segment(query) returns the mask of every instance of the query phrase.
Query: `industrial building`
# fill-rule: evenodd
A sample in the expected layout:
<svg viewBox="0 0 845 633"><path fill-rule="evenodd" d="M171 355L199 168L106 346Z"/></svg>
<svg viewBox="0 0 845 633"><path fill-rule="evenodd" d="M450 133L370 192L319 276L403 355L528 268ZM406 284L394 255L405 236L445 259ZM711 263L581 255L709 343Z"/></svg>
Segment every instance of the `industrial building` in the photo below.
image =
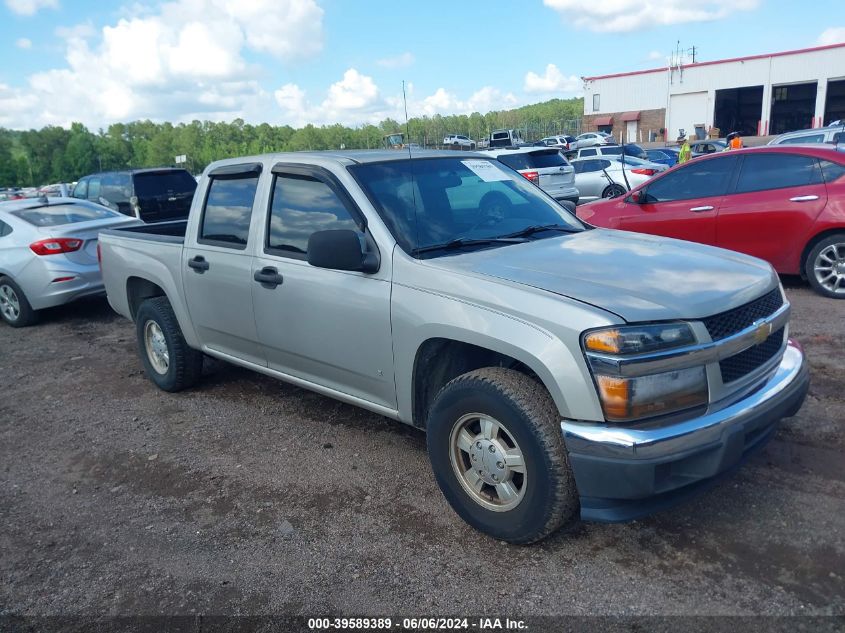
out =
<svg viewBox="0 0 845 633"><path fill-rule="evenodd" d="M585 95L582 131L605 131L626 142L643 142L653 140L673 140L682 132L692 137L721 136L736 130L745 136L766 136L794 130L824 126L832 121L845 118L845 43L769 54L687 64L671 63L662 68L583 78Z"/></svg>

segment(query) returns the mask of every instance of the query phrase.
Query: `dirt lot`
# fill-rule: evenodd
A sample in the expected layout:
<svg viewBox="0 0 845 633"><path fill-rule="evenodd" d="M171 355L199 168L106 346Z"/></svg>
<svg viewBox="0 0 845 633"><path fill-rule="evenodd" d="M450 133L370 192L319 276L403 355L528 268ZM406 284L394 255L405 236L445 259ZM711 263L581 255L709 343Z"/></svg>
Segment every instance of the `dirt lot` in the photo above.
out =
<svg viewBox="0 0 845 633"><path fill-rule="evenodd" d="M811 395L799 415L785 421L772 443L733 478L689 505L625 526L589 524L530 547L510 547L474 532L450 510L431 477L422 433L378 416L237 368L210 361L201 388L173 396L156 390L144 376L136 354L133 327L98 300L51 311L40 326L20 331L0 325L0 614L340 614L845 614L845 302L819 298L799 281L787 280L787 291L794 306L792 333L805 345L812 367Z"/></svg>

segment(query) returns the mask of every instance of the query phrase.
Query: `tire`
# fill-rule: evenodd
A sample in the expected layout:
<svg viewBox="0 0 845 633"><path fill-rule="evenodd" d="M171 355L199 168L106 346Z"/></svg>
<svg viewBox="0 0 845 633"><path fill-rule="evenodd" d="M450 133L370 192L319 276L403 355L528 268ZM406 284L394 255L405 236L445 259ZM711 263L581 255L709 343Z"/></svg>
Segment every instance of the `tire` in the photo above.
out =
<svg viewBox="0 0 845 633"><path fill-rule="evenodd" d="M169 301L166 297L155 297L144 301L139 308L136 317L136 334L140 355L147 375L154 384L164 391L177 392L195 385L201 377L203 362L203 353L188 347Z"/></svg>
<svg viewBox="0 0 845 633"><path fill-rule="evenodd" d="M516 544L528 544L544 538L566 524L575 523L579 513L579 497L559 426L560 417L553 401L543 386L524 374L505 368L485 368L461 375L450 382L439 392L431 408L427 429L427 446L434 474L441 491L457 514L473 527L497 539ZM475 478L474 472L483 472L483 476ZM518 455L523 456L520 470Z"/></svg>
<svg viewBox="0 0 845 633"><path fill-rule="evenodd" d="M817 293L830 298L845 299L845 233L836 233L821 240L811 248L804 263L804 272L811 286Z"/></svg>
<svg viewBox="0 0 845 633"><path fill-rule="evenodd" d="M624 195L627 191L624 187L618 184L612 184L607 187L602 193L602 198L606 199L618 197Z"/></svg>
<svg viewBox="0 0 845 633"><path fill-rule="evenodd" d="M9 277L4 276L0 278L0 315L5 322L9 325L16 328L25 327L32 325L38 321L38 313L31 306L25 294L19 286Z"/></svg>

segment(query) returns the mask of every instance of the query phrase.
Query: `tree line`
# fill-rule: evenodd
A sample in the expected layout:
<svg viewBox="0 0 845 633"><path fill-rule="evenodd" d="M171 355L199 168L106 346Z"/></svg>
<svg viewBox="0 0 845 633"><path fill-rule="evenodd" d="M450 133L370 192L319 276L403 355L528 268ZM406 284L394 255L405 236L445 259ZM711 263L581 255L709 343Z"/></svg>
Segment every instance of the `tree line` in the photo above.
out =
<svg viewBox="0 0 845 633"><path fill-rule="evenodd" d="M148 120L113 124L94 133L80 123L73 123L69 129L53 126L23 131L0 128L0 187L23 187L75 181L89 173L122 169L173 165L176 156L186 155L186 167L194 173L200 173L209 163L223 158L282 151L380 148L383 135L399 131L409 133L409 140L427 146L438 145L446 134L465 134L474 139L485 138L495 128L514 128L522 130L524 138L531 141L550 134L577 132L583 110L583 98L557 99L513 109L482 114L415 117L406 124L387 118L377 125L349 127L338 124L320 126L308 125L296 129L288 125L272 126L266 123L251 125L240 119L228 122L193 121L189 123L156 123Z"/></svg>

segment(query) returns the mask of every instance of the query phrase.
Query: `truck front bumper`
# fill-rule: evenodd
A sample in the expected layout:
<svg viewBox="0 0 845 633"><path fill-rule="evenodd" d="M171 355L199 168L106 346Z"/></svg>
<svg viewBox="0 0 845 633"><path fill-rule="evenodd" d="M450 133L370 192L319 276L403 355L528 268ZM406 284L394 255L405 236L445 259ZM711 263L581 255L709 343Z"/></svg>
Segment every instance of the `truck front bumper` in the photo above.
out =
<svg viewBox="0 0 845 633"><path fill-rule="evenodd" d="M762 447L773 434L779 420L795 414L802 405L809 386L809 372L802 349L790 339L780 365L766 383L746 397L724 408L687 421L652 429L626 428L604 424L563 420L561 427L581 500L581 516L584 520L608 522L627 521L664 509L684 500L710 486L737 467L751 454Z"/></svg>

